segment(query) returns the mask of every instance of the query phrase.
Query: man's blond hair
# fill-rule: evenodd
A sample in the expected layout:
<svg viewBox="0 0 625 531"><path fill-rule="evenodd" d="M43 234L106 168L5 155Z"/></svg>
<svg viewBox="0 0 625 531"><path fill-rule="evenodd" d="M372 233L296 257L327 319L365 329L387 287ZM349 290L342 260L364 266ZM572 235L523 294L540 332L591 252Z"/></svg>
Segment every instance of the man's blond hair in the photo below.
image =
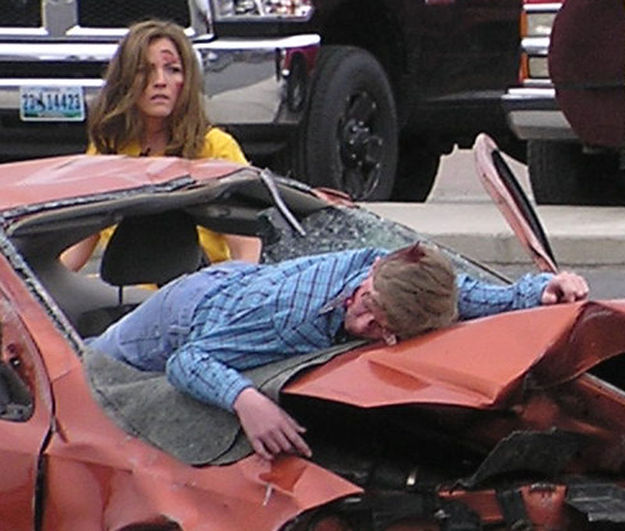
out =
<svg viewBox="0 0 625 531"><path fill-rule="evenodd" d="M385 316L390 329L398 338L403 339L431 330L450 325L457 317L457 291L454 271L450 262L440 251L430 246L419 243L390 254L382 259L374 266L373 275L374 300Z"/></svg>

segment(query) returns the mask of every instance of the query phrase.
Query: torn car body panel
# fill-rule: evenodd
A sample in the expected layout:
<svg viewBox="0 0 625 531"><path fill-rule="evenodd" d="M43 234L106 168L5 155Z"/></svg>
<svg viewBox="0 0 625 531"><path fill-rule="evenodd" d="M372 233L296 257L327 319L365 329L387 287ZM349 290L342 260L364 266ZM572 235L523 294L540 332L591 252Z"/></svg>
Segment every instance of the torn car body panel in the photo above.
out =
<svg viewBox="0 0 625 531"><path fill-rule="evenodd" d="M28 325L16 339L3 313L3 354L19 351L19 367L30 368L21 375L34 394L34 413L26 423L11 423L10 429L0 429L1 460L15 475L15 482L4 472L1 480L3 525L11 522L11 529L28 529L34 520L33 510L42 511L42 529L76 529L99 528L103 521L110 530L150 523L177 524L180 529L238 529L254 527L274 529L306 510L347 495L359 493L361 489L311 462L295 457L284 457L272 463L251 456L230 466L197 468L184 464L154 447L125 433L112 422L92 398L80 361L40 306L31 302L30 295L17 286L9 307L21 310ZM43 478L41 486L43 497L34 505L35 481L39 475ZM44 369L32 340L39 345L47 345ZM54 423L50 394L54 395ZM10 506L16 509L7 515L6 509ZM8 421L3 417L0 427Z"/></svg>
<svg viewBox="0 0 625 531"><path fill-rule="evenodd" d="M0 496L2 500L2 525L12 529L29 529L35 520L36 506L36 494L38 487L39 456L51 430L53 416L51 392L45 372L45 368L37 353L37 348L20 316L20 306L12 304L12 296L4 290L19 289L18 285L12 286L3 281L0 291L0 418L0 423L11 422L12 429L0 429L0 467L2 471L0 483ZM21 387L25 381L39 398L33 402L27 390ZM0 274L6 279L3 269L7 262L0 257Z"/></svg>
<svg viewBox="0 0 625 531"><path fill-rule="evenodd" d="M477 174L485 190L491 198L516 236L519 242L539 269L548 272L557 272L557 264L544 230L534 210L513 173L503 157L501 152L493 140L486 133L481 133L476 138L473 149Z"/></svg>
<svg viewBox="0 0 625 531"><path fill-rule="evenodd" d="M625 305L621 302L586 302L511 313L460 324L452 328L401 343L394 347L367 347L337 358L287 384L282 393L344 403L361 408L388 408L392 406L412 406L449 440L489 454L511 434L536 434L529 438L508 441L510 460L506 458L484 477L530 469L545 473L559 462L554 456L567 456L552 473L587 473L599 471L620 475L625 469L625 454L622 443L625 438L625 397L621 376L622 354L625 350ZM611 363L618 363L614 385L586 372ZM538 449L542 449L544 459L532 464ZM473 486L483 480L474 479L465 484Z"/></svg>
<svg viewBox="0 0 625 531"><path fill-rule="evenodd" d="M350 403L360 407L376 407L401 404L442 404L483 409L504 406L508 397L522 388L528 378L547 387L572 379L592 366L625 350L625 307L618 303L589 303L547 307L509 313L458 324L453 327L402 342L392 347L379 345L368 347L333 360L287 385L284 392Z"/></svg>
<svg viewBox="0 0 625 531"><path fill-rule="evenodd" d="M203 181L226 176L239 170L245 166L227 161L188 160L175 157L131 157L123 155L90 155L80 154L4 164L0 182L3 192L0 202L0 210L7 210L25 205L38 204L79 197L159 185L185 178L195 181Z"/></svg>

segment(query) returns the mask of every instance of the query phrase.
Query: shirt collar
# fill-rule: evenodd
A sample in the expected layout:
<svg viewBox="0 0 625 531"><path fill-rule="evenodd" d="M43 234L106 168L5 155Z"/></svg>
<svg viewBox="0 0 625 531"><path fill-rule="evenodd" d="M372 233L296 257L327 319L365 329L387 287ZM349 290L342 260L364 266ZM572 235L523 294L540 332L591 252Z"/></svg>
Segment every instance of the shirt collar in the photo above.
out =
<svg viewBox="0 0 625 531"><path fill-rule="evenodd" d="M318 314L324 314L337 309L337 308L344 309L345 303L346 300L353 295L356 290L365 279L369 272L369 266L363 271L359 271L352 276L346 283L344 287L339 294L332 298L321 307Z"/></svg>

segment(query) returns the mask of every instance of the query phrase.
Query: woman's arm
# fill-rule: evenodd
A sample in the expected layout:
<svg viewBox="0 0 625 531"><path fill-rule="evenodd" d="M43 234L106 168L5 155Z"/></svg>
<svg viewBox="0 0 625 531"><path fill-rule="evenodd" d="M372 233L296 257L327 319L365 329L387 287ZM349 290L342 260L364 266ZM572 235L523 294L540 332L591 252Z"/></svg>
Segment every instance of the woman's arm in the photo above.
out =
<svg viewBox="0 0 625 531"><path fill-rule="evenodd" d="M81 241L64 251L61 255L61 262L69 269L73 271L78 271L85 265L90 258L100 238L100 234L95 234Z"/></svg>
<svg viewBox="0 0 625 531"><path fill-rule="evenodd" d="M258 263L261 255L261 240L256 237L235 235L231 234L223 234L230 251L231 259L247 261L254 263Z"/></svg>

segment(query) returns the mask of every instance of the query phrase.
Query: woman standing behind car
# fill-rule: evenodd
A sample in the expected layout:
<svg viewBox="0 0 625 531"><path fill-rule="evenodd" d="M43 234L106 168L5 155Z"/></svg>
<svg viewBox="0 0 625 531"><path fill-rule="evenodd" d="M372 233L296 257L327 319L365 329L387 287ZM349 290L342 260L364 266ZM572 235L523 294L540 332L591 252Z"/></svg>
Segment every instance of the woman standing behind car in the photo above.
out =
<svg viewBox="0 0 625 531"><path fill-rule="evenodd" d="M200 69L192 47L182 28L173 22L153 20L133 24L121 42L107 69L105 84L90 110L88 154L124 154L132 156L178 156L186 158L220 158L244 164L248 163L241 149L232 136L210 125L202 104ZM218 234L198 226L200 241L211 262L217 262L233 258L258 262L261 243L256 238ZM109 238L113 228L83 240L62 254L62 262L72 270L79 270L90 257L101 237Z"/></svg>

